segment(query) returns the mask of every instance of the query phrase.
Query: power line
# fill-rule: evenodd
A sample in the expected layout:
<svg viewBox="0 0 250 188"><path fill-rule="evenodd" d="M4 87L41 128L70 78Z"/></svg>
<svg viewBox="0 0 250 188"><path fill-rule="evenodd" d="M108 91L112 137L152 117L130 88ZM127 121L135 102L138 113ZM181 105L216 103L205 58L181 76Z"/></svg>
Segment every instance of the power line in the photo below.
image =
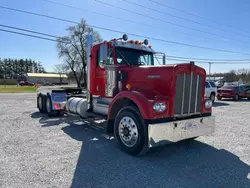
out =
<svg viewBox="0 0 250 188"><path fill-rule="evenodd" d="M155 25L149 24L144 23L131 20L122 18L121 17L117 17L110 15L105 14L98 12L91 11L86 9L84 9L74 6L57 2L49 0L41 0L52 4L58 5L69 8L84 12L88 12L94 14L101 15L99 16L104 16L110 18L127 22L146 26L152 28L157 28L157 29L169 31L168 29L161 27ZM194 36L194 34L183 32L179 32L185 35ZM202 36L196 36L194 37L200 38L211 39L210 37ZM228 42L224 40L231 40L227 38L224 37L224 36L220 36L224 38L222 39L221 37L220 39L225 42ZM245 45L245 41L239 40L233 40L237 42L244 43Z"/></svg>
<svg viewBox="0 0 250 188"><path fill-rule="evenodd" d="M227 27L235 29L235 27L228 25L226 25L222 23L208 18L195 14L179 9L165 4L158 2L154 0L149 0L149 1L162 6L167 8L175 10L179 12L180 12L196 17L210 21L221 25L221 24ZM236 29L249 34L249 32L245 30L238 28Z"/></svg>
<svg viewBox="0 0 250 188"><path fill-rule="evenodd" d="M223 62L230 61L238 61L236 62L241 61L250 61L250 59L212 59L200 58L188 57L174 56L168 56L166 57L175 58L188 60L192 59L190 60L194 60L209 61L225 61Z"/></svg>
<svg viewBox="0 0 250 188"><path fill-rule="evenodd" d="M38 36L34 35L27 34L19 32L12 31L3 29L0 29L0 31L4 32L8 32L9 33L21 35L31 37L45 40L57 42L57 40L43 37Z"/></svg>
<svg viewBox="0 0 250 188"><path fill-rule="evenodd" d="M221 62L207 61L208 62L202 61L195 61L196 63L207 64L250 64L250 61L246 62ZM166 57L167 60L177 61L180 62L184 62L189 61L191 60L178 59L172 58L168 58Z"/></svg>
<svg viewBox="0 0 250 188"><path fill-rule="evenodd" d="M14 29L27 32L37 34L46 36L50 37L57 38L59 39L60 37L54 35L48 34L43 33L35 31L24 29L12 26L0 24L1 27L10 28L10 29Z"/></svg>
<svg viewBox="0 0 250 188"><path fill-rule="evenodd" d="M125 32L126 34L133 36L145 38L152 40L168 43L173 44L185 46L196 48L205 49L210 50L223 52L237 54L246 55L250 56L250 53L239 52L228 50L214 48L201 46L197 45L190 44L174 41L167 40L158 38L150 37L142 35L131 33ZM29 14L42 17L48 18L60 21L62 21L70 23L78 24L78 22L60 18L46 15L32 12L22 10L18 9L1 6L0 7L0 8L8 10ZM123 34L124 32L117 30L106 28L93 25L85 24L88 25L90 27L102 30L118 33Z"/></svg>
<svg viewBox="0 0 250 188"><path fill-rule="evenodd" d="M19 9L11 8L3 6L0 6L1 9L4 9L14 11L28 14L42 17L53 19L55 20L62 21L70 23L78 24L78 22L72 21L65 19L55 17L42 14L32 12L28 11L21 10Z"/></svg>
<svg viewBox="0 0 250 188"><path fill-rule="evenodd" d="M204 24L200 22L195 21L185 18L178 16L168 13L152 8L146 6L133 2L132 2L128 0L123 0L123 1L136 6L140 7L156 12L169 16L175 18L187 21L188 22L194 23L200 25L208 27L215 29L216 29L220 30L224 32L228 32L229 31L219 28L215 27L210 25ZM241 34L236 34L239 35Z"/></svg>
<svg viewBox="0 0 250 188"><path fill-rule="evenodd" d="M212 61L206 62L205 59L199 59L200 60L196 61L197 63L210 64L208 63L215 64L249 64L250 62L250 60L247 61L249 62L217 62L217 60L215 59L209 59ZM50 41L57 42L58 42L58 40L42 37L34 35L27 34L13 31L2 29L0 29L0 31L5 32L21 35L36 38ZM193 58L179 59L184 57L173 56L169 56L165 58L168 60L169 60L181 62L189 61L192 60L197 59L199 58ZM38 33L42 35L46 35L52 36L56 38L61 38L56 36L43 33L38 32L25 29L9 26L6 27L11 28L13 28L19 30L26 31L34 33ZM4 25L0 24L0 26L6 26ZM236 61L242 61L240 60L233 60ZM233 61L232 59L231 61ZM170 57L172 58L169 58Z"/></svg>
<svg viewBox="0 0 250 188"><path fill-rule="evenodd" d="M160 19L161 18L158 18L146 15L147 14L142 14L138 12L132 11L128 9L121 7L108 3L98 0L93 0L95 1L108 6L118 9L129 12L135 14L145 17L165 23L176 26L191 30L199 32L204 33L215 36L225 38L224 36L209 32L193 28L185 26L175 23Z"/></svg>

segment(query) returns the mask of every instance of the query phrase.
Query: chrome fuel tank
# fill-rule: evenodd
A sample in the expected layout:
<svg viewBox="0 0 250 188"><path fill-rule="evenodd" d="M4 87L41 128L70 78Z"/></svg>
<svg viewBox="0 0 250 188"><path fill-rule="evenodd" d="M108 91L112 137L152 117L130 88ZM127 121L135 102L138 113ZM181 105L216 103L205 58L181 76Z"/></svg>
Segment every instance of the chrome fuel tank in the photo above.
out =
<svg viewBox="0 0 250 188"><path fill-rule="evenodd" d="M85 117L86 116L86 112L88 108L88 104L86 99L84 98L73 97L69 99L66 104L66 109L68 112L80 115L81 117Z"/></svg>

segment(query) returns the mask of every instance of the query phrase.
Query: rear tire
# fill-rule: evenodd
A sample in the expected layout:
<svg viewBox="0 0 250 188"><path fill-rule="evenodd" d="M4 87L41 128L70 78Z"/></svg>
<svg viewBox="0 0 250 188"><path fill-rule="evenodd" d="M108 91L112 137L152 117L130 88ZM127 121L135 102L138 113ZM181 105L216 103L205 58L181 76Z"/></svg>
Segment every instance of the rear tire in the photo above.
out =
<svg viewBox="0 0 250 188"><path fill-rule="evenodd" d="M219 100L219 101L223 99L219 96L217 96L217 100Z"/></svg>
<svg viewBox="0 0 250 188"><path fill-rule="evenodd" d="M37 98L37 107L40 113L46 113L47 112L46 109L45 104L46 106L45 101L46 96L40 93Z"/></svg>
<svg viewBox="0 0 250 188"><path fill-rule="evenodd" d="M211 93L210 98L212 101L213 104L215 100L215 94L213 93Z"/></svg>
<svg viewBox="0 0 250 188"><path fill-rule="evenodd" d="M46 106L47 112L49 117L56 117L60 115L60 111L57 111L52 109L52 104L51 99L48 95L46 98Z"/></svg>
<svg viewBox="0 0 250 188"><path fill-rule="evenodd" d="M114 126L114 134L117 141L122 151L134 156L144 154L147 150L146 144L147 145L146 127L145 123L141 116L139 111L136 107L132 106L126 106L121 109L118 113L115 119Z"/></svg>
<svg viewBox="0 0 250 188"><path fill-rule="evenodd" d="M240 95L236 94L233 99L236 101L240 100L239 99L239 96Z"/></svg>

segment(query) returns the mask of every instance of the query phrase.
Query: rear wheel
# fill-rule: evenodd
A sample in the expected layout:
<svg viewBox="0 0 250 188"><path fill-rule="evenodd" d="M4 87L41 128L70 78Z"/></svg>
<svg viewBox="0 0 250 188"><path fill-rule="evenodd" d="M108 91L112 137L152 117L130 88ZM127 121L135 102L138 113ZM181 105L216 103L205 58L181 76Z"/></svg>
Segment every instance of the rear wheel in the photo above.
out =
<svg viewBox="0 0 250 188"><path fill-rule="evenodd" d="M131 106L127 106L127 107L122 108L118 113L115 119L114 126L114 133L117 141L122 151L123 151L131 155L136 155L144 153L146 144L146 137L145 124L139 112L136 107Z"/></svg>
<svg viewBox="0 0 250 188"><path fill-rule="evenodd" d="M215 94L213 93L211 93L210 98L214 104L215 98Z"/></svg>
<svg viewBox="0 0 250 188"><path fill-rule="evenodd" d="M56 117L60 115L60 111L53 110L52 108L52 104L51 100L49 96L47 96L46 101L46 109L49 117Z"/></svg>
<svg viewBox="0 0 250 188"><path fill-rule="evenodd" d="M40 113L46 113L45 102L44 97L45 99L45 95L41 94L39 94L37 98L37 108L38 108Z"/></svg>
<svg viewBox="0 0 250 188"><path fill-rule="evenodd" d="M236 101L240 100L239 99L239 96L240 95L236 94L233 99Z"/></svg>
<svg viewBox="0 0 250 188"><path fill-rule="evenodd" d="M222 97L218 96L217 97L218 100L222 100Z"/></svg>

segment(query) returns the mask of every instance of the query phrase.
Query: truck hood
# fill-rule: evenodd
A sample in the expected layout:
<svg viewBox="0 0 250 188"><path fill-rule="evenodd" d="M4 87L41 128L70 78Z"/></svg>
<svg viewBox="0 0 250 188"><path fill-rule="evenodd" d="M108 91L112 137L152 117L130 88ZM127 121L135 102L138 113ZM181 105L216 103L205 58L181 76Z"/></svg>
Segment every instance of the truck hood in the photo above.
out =
<svg viewBox="0 0 250 188"><path fill-rule="evenodd" d="M183 73L187 74L191 74L191 69L193 70L193 74L197 74L201 75L205 77L206 73L204 69L195 65L193 65L186 63L188 64L175 64L171 65L151 66L136 66L132 68L130 67L126 67L122 68L122 72L125 72L128 76L126 83L131 85L131 89L135 90L140 91L149 98L161 97L166 98L173 98L174 96L176 87L182 87L180 86L176 86L176 75Z"/></svg>

